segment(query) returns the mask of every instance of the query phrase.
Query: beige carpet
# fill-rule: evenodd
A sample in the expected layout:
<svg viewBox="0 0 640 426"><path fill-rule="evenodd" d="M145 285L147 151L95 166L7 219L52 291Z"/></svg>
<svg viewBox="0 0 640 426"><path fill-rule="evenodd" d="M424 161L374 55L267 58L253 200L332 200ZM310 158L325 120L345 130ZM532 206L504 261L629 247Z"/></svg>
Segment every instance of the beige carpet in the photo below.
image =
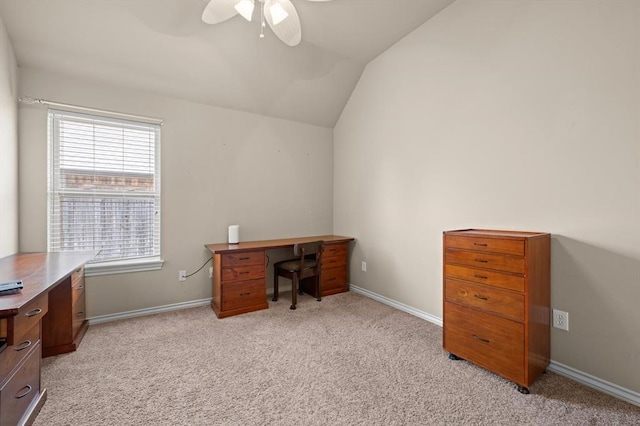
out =
<svg viewBox="0 0 640 426"><path fill-rule="evenodd" d="M210 308L204 307L91 326L77 352L43 360L42 382L49 392L48 399L34 425L424 425L433 424L640 425L640 408L595 391L552 373L545 374L530 389L531 395L520 394L512 383L463 361L450 361L441 346L442 328L357 294L346 293L325 298L319 303L309 296L301 296L297 311L289 311L289 293L267 310L218 320Z"/></svg>

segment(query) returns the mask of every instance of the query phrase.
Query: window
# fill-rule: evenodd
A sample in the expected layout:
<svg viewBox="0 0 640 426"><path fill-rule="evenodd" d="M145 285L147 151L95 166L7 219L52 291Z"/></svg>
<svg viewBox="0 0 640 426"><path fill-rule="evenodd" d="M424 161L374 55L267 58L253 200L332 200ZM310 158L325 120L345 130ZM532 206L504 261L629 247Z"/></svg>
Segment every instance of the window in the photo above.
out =
<svg viewBox="0 0 640 426"><path fill-rule="evenodd" d="M93 262L97 267L87 266L87 274L91 276L91 268L101 272L94 274L156 269L161 265L160 256L160 172L159 167L160 125L50 109L49 114L49 174L48 197L48 251L74 251L91 250L99 252Z"/></svg>

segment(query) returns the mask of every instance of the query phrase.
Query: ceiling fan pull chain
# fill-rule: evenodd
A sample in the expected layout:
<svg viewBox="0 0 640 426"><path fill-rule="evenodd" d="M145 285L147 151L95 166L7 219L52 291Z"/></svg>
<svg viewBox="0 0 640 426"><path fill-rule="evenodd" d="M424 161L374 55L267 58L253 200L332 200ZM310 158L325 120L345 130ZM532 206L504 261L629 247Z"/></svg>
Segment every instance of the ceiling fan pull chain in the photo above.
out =
<svg viewBox="0 0 640 426"><path fill-rule="evenodd" d="M264 0L260 1L261 6L260 11L261 9L261 26L260 38L264 38L265 19L264 12L265 3Z"/></svg>

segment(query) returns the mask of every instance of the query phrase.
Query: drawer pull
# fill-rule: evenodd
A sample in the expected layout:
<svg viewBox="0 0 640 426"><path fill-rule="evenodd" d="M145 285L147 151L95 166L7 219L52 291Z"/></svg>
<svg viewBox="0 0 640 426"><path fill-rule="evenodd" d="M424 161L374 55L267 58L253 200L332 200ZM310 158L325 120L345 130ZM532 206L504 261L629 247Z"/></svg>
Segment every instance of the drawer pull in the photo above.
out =
<svg viewBox="0 0 640 426"><path fill-rule="evenodd" d="M337 277L333 277L326 280L327 281L333 281L337 279Z"/></svg>
<svg viewBox="0 0 640 426"><path fill-rule="evenodd" d="M325 261L325 263L335 263L338 261L336 260L329 260Z"/></svg>
<svg viewBox="0 0 640 426"><path fill-rule="evenodd" d="M43 312L41 308L37 308L25 313L25 316L29 317L33 317L38 315Z"/></svg>
<svg viewBox="0 0 640 426"><path fill-rule="evenodd" d="M491 342L487 339L484 339L474 334L472 335L473 339L474 339L484 343L489 343Z"/></svg>
<svg viewBox="0 0 640 426"><path fill-rule="evenodd" d="M489 246L488 245L487 243L480 243L474 242L474 246L485 247Z"/></svg>
<svg viewBox="0 0 640 426"><path fill-rule="evenodd" d="M251 258L249 257L240 257L239 260L248 260Z"/></svg>
<svg viewBox="0 0 640 426"><path fill-rule="evenodd" d="M84 285L79 286L75 288L78 290L80 290L84 288Z"/></svg>
<svg viewBox="0 0 640 426"><path fill-rule="evenodd" d="M247 296L251 294L250 292L244 292L246 293L241 293L238 295L243 296Z"/></svg>
<svg viewBox="0 0 640 426"><path fill-rule="evenodd" d="M29 347L33 343L29 340L27 340L24 342L19 346L14 349L16 351L21 351Z"/></svg>
<svg viewBox="0 0 640 426"><path fill-rule="evenodd" d="M488 263L488 260L482 259L474 259L475 262L484 263Z"/></svg>
<svg viewBox="0 0 640 426"><path fill-rule="evenodd" d="M239 272L240 275L245 274L249 274L249 271L245 271L243 272Z"/></svg>
<svg viewBox="0 0 640 426"><path fill-rule="evenodd" d="M489 278L487 276L483 276L478 274L474 274L474 278L487 279Z"/></svg>
<svg viewBox="0 0 640 426"><path fill-rule="evenodd" d="M85 313L83 312L85 311L79 311L76 315L76 317L81 318L79 317L83 317Z"/></svg>
<svg viewBox="0 0 640 426"><path fill-rule="evenodd" d="M20 390L25 389L27 390L24 392L15 396L16 399L20 399L28 395L31 391L32 390L32 386L30 385L26 385L25 387Z"/></svg>
<svg viewBox="0 0 640 426"><path fill-rule="evenodd" d="M483 296L476 294L475 293L474 298L482 300L488 300L488 297L487 296Z"/></svg>

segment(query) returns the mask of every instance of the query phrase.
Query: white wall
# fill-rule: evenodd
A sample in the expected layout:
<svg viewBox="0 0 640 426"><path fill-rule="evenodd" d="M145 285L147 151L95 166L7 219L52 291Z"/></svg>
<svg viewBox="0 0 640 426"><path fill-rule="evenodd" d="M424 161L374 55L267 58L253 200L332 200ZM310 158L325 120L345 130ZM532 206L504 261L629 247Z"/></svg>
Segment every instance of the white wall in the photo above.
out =
<svg viewBox="0 0 640 426"><path fill-rule="evenodd" d="M203 244L227 241L227 225L240 224L241 241L327 234L332 232L332 169L333 153L331 129L276 119L118 88L35 69L21 68L20 95L24 96L165 119L162 129L161 161L162 225L162 256L166 263L161 271L113 275L87 278L87 310L90 317L202 299L212 296L207 267L183 283L177 281L178 270L194 271L210 257ZM46 250L47 148L46 107L20 104L20 196L21 218L20 249L27 251Z"/></svg>
<svg viewBox="0 0 640 426"><path fill-rule="evenodd" d="M17 65L15 56L2 19L0 19L0 258L18 252L18 141L17 124L18 120L17 111Z"/></svg>
<svg viewBox="0 0 640 426"><path fill-rule="evenodd" d="M459 0L368 65L334 131L334 232L358 238L351 261L350 283L436 316L442 317L442 231L469 227L552 232L552 306L570 312L570 332L552 329L551 352L554 361L640 393L640 147L640 1L491 1ZM360 261L368 261L368 272L360 272Z"/></svg>

